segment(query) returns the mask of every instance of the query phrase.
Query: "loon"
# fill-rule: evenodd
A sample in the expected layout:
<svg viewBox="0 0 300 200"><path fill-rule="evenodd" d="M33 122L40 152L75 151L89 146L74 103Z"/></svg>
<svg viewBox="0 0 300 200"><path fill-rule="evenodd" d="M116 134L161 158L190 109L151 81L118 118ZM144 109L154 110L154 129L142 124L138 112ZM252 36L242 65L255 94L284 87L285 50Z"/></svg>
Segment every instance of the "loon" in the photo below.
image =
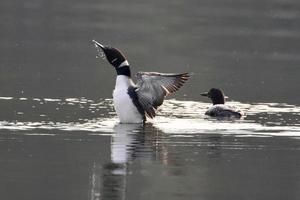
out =
<svg viewBox="0 0 300 200"><path fill-rule="evenodd" d="M163 102L166 96L177 91L189 78L189 73L168 73L146 72L138 72L136 75L137 80L136 84L132 81L130 67L129 63L121 51L116 48L100 44L97 40L93 40L95 47L103 52L107 60L115 69L117 73L115 88L113 92L113 101L114 107L119 119L120 123L146 123L146 117L153 118L156 116L157 108L164 103Z"/></svg>
<svg viewBox="0 0 300 200"><path fill-rule="evenodd" d="M241 118L243 115L242 111L236 109L232 107L225 105L225 98L224 94L222 90L215 88L213 88L208 91L209 92L201 93L202 96L206 96L212 100L213 106L208 109L205 114L206 115L213 117L220 117L237 118Z"/></svg>

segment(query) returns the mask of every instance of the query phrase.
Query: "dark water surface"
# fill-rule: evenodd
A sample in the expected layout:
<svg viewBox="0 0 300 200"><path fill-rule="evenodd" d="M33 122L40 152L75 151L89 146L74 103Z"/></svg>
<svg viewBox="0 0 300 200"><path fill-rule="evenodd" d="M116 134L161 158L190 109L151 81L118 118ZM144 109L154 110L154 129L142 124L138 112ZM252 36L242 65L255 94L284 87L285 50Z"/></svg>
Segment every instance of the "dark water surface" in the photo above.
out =
<svg viewBox="0 0 300 200"><path fill-rule="evenodd" d="M0 114L0 178L0 196L5 199L135 199L298 199L300 182L299 162L300 141L299 106L273 103L245 104L238 102L228 102L228 104L239 107L248 115L242 120L215 120L202 115L210 104L201 102L170 100L166 101L157 118L144 126L132 124L118 124L111 99L95 100L83 98L54 99L48 98L24 98L2 97L0 101L1 109L7 111Z"/></svg>
<svg viewBox="0 0 300 200"><path fill-rule="evenodd" d="M31 0L27 1L5 0L0 3L0 199L50 199L78 200L127 199L131 200L150 199L260 199L297 200L300 195L300 80L300 2L293 0L252 0L156 1L64 0ZM115 46L124 51L133 67L133 71L192 72L192 77L185 87L163 105L157 118L144 125L119 125L112 105L111 94L114 84L114 72L104 59L96 59L96 52L91 43L92 39ZM230 98L229 104L240 108L248 115L240 120L214 120L202 115L210 104L198 94L212 87L221 87Z"/></svg>

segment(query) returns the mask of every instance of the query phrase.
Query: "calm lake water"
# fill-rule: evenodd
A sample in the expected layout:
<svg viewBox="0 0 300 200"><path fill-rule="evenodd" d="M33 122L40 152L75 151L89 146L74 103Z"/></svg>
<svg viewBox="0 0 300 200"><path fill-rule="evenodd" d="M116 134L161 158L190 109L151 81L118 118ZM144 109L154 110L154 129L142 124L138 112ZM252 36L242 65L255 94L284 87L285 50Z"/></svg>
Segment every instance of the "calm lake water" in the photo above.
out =
<svg viewBox="0 0 300 200"><path fill-rule="evenodd" d="M31 0L27 1L5 0L0 3L0 198L9 200L20 199L32 200L39 199L101 200L180 199L243 199L298 200L300 195L300 80L300 2L295 0L253 0L155 1L69 0ZM111 95L115 79L115 73L105 60L95 58L97 53L91 42L92 38L123 50L132 66L132 71L190 72L193 76L180 91L167 100L154 120L150 120L145 126L119 124L112 103ZM245 119L237 120L217 120L204 116L204 112L210 105L209 101L198 94L212 87L221 87L230 98L228 104L238 107L246 113Z"/></svg>

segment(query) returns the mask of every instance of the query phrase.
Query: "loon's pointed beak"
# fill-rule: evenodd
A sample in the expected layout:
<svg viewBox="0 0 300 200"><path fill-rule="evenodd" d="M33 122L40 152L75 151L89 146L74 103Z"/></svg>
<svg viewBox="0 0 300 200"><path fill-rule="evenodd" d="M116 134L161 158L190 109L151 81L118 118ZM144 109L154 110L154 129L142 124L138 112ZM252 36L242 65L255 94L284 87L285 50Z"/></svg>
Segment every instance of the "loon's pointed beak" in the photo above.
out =
<svg viewBox="0 0 300 200"><path fill-rule="evenodd" d="M103 51L106 47L95 40L92 40L92 42L96 45L94 46L100 47Z"/></svg>
<svg viewBox="0 0 300 200"><path fill-rule="evenodd" d="M209 95L209 93L208 92L205 92L200 94L202 96L204 96L208 97Z"/></svg>

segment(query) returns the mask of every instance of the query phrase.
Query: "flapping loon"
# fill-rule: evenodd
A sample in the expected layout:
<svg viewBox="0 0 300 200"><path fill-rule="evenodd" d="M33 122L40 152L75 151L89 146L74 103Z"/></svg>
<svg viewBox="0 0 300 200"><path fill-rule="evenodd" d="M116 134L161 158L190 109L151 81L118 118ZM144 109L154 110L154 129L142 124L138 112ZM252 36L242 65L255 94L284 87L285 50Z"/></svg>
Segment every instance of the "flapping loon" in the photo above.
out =
<svg viewBox="0 0 300 200"><path fill-rule="evenodd" d="M142 123L146 121L146 117L153 118L156 116L157 109L163 102L166 96L176 91L187 81L189 77L188 73L181 73L177 74L173 73L141 72L136 75L137 80L136 84L132 81L131 76L130 66L127 60L120 50L112 47L103 45L93 39L94 44L97 48L101 48L110 64L114 67L117 73L116 84L113 93L113 101L115 110L121 123Z"/></svg>

